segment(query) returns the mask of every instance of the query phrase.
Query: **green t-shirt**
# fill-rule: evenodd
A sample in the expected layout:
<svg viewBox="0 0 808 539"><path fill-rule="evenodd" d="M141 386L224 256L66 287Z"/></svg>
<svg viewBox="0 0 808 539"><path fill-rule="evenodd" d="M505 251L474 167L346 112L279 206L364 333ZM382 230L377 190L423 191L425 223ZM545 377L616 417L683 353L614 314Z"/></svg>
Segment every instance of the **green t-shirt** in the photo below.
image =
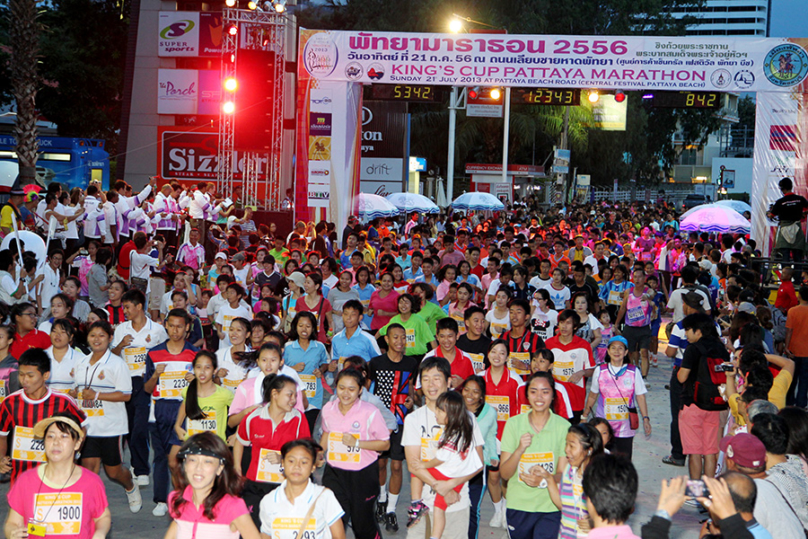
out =
<svg viewBox="0 0 808 539"><path fill-rule="evenodd" d="M290 252L284 248L279 251L273 248L273 249L269 251L269 254L272 255L275 260L276 264L283 270L284 266L286 262L290 257Z"/></svg>
<svg viewBox="0 0 808 539"><path fill-rule="evenodd" d="M380 330L380 335L385 336L390 324L396 323L400 324L405 328L407 341L407 345L405 351L405 355L410 356L427 354L428 350L427 344L435 340L435 335L431 327L420 314L412 314L405 323L399 315L394 316L387 325Z"/></svg>
<svg viewBox="0 0 808 539"><path fill-rule="evenodd" d="M517 478L520 472L526 472L536 464L540 464L551 474L558 473L558 460L565 455L566 436L570 427L570 422L551 412L551 416L541 433L536 434L529 422L530 413L522 413L508 419L501 438L501 451L513 454L518 449L521 436L526 433L534 434L531 445L526 449L520 460L519 468L508 483L507 508L527 512L557 513L558 509L552 501L546 488L531 488Z"/></svg>
<svg viewBox="0 0 808 539"><path fill-rule="evenodd" d="M426 321L430 328L435 328L437 320L449 317L440 307L431 302L427 301L425 305L421 308L418 314Z"/></svg>
<svg viewBox="0 0 808 539"><path fill-rule="evenodd" d="M199 406L206 415L204 419L196 420L186 419L185 429L189 437L197 433L204 431L214 431L221 439L226 441L226 433L228 413L228 409L234 398L234 394L227 388L220 386L216 386L216 392L207 397L198 398ZM182 390L183 406L185 401L188 387L187 386Z"/></svg>

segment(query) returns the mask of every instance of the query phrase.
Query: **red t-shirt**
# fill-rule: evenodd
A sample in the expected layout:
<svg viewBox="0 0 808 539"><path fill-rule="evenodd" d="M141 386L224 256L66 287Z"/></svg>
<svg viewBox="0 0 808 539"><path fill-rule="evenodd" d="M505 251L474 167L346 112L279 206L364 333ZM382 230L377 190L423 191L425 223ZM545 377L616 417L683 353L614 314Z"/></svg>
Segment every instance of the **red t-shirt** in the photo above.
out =
<svg viewBox="0 0 808 539"><path fill-rule="evenodd" d="M329 301L321 296L321 298L314 308L309 308L305 300L305 296L298 298L295 306L296 312L310 312L314 314L318 322L318 328L317 340L323 343L327 343L325 313L330 312L332 307Z"/></svg>
<svg viewBox="0 0 808 539"><path fill-rule="evenodd" d="M284 417L283 421L276 427L269 416L268 405L255 410L240 422L237 433L238 439L243 445L252 447L250 464L246 476L250 481L271 482L269 472L262 472L262 478L257 478L262 449L270 450L279 452L283 445L287 442L302 438L309 438L311 435L308 423L302 413L295 409ZM282 482L284 478L280 477L277 483Z"/></svg>
<svg viewBox="0 0 808 539"><path fill-rule="evenodd" d="M39 476L37 468L29 470L20 475L7 494L9 506L22 516L24 523L36 517L45 518L46 537L58 537L62 539L90 539L95 531L95 519L100 518L108 506L104 485L99 476L85 468L75 467L82 474L75 483L63 489L53 488L44 483ZM61 500L64 504L63 508L67 509L77 504L81 510L65 512L59 510L60 505L53 506L55 501ZM59 525L65 529L56 535L53 525ZM52 499L58 495L58 500Z"/></svg>
<svg viewBox="0 0 808 539"><path fill-rule="evenodd" d="M450 362L452 376L458 376L465 380L469 377L475 374L470 358L467 357L463 351L456 347L455 348L456 354L454 360ZM425 355L425 358L434 356L444 358L446 358L440 346Z"/></svg>
<svg viewBox="0 0 808 539"><path fill-rule="evenodd" d="M482 265L478 264L477 266L471 269L471 273L476 276L477 276L481 281L483 276L486 272L486 270Z"/></svg>
<svg viewBox="0 0 808 539"><path fill-rule="evenodd" d="M778 290L775 306L776 308L784 310L786 313L791 308L799 304L793 283L789 281L790 282L783 282Z"/></svg>
<svg viewBox="0 0 808 539"><path fill-rule="evenodd" d="M553 376L558 381L565 382L569 395L573 411L582 411L584 407L586 394L584 377L577 383L568 383L569 375L584 369L594 368L595 364L590 344L580 337L574 336L569 344L562 344L558 336L547 339L546 347L554 352Z"/></svg>
<svg viewBox="0 0 808 539"><path fill-rule="evenodd" d="M22 337L17 333L12 344L9 349L9 354L16 359L19 360L22 353L32 348L37 348L45 350L51 346L51 340L48 333L34 329Z"/></svg>
<svg viewBox="0 0 808 539"><path fill-rule="evenodd" d="M505 425L509 418L519 414L523 404L527 404L523 388L524 383L518 375L514 374L506 367L503 372L498 385L494 382L490 368L484 371L483 375L486 385L486 403L492 406L497 412L497 437L500 441Z"/></svg>

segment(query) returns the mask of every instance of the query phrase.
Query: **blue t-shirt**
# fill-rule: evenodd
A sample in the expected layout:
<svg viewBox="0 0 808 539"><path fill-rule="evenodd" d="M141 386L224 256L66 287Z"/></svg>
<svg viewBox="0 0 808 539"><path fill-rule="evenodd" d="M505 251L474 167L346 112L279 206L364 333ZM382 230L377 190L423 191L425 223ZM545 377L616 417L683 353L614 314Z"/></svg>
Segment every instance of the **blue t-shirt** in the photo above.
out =
<svg viewBox="0 0 808 539"><path fill-rule="evenodd" d="M305 351L298 341L291 341L285 345L283 356L284 364L293 367L300 363L304 363L304 369L298 373L303 383L304 389L310 405L316 408L322 408L323 394L322 379L314 376L314 370L329 363L327 352L325 347L320 341L310 341L308 347Z"/></svg>

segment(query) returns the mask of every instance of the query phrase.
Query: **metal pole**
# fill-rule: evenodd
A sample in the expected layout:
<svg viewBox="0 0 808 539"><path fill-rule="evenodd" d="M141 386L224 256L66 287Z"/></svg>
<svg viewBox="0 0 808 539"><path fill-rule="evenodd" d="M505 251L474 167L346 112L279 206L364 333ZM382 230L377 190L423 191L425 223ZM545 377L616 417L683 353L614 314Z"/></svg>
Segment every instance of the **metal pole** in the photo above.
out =
<svg viewBox="0 0 808 539"><path fill-rule="evenodd" d="M563 120L563 127L561 145L561 149L565 150L568 149L568 140L569 118L570 107L566 105ZM567 191L568 173L564 173L563 176L564 180L562 186L562 195L561 200L562 206L567 206Z"/></svg>
<svg viewBox="0 0 808 539"><path fill-rule="evenodd" d="M449 126L447 158L447 183L446 187L447 191L446 195L449 205L453 200L454 163L455 143L456 119L456 109L458 97L458 87L452 86L449 109Z"/></svg>
<svg viewBox="0 0 808 539"><path fill-rule="evenodd" d="M508 164L509 140L510 99L511 87L505 88L504 103L504 121L503 144L503 154L502 177L502 182L507 184L508 178L507 170Z"/></svg>

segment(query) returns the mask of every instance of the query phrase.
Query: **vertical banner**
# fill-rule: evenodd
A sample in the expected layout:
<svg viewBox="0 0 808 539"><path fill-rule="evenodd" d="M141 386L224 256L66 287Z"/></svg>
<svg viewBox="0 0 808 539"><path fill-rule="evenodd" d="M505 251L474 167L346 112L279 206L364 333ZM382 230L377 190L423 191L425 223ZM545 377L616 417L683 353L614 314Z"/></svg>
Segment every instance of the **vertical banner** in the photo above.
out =
<svg viewBox="0 0 808 539"><path fill-rule="evenodd" d="M407 154L407 107L406 103L381 101L364 101L362 109L362 131L360 177L360 192L370 193L385 197L390 194L404 191L404 177Z"/></svg>
<svg viewBox="0 0 808 539"><path fill-rule="evenodd" d="M768 256L774 246L774 234L777 224L767 219L766 214L773 203L782 196L778 183L784 176L794 179L794 192L808 197L808 188L804 174L805 154L801 156L800 175L798 169L797 149L804 136L799 130L800 116L806 116L800 111L804 95L796 92L786 93L762 92L757 94L752 196L752 226L751 237L756 240L764 256Z"/></svg>
<svg viewBox="0 0 808 539"><path fill-rule="evenodd" d="M319 45L328 32L307 30L300 30L299 58L306 58L309 66L318 66L309 72L299 62L298 69L296 166L295 171L295 219L305 221L314 220L316 210L320 216L336 224L337 231L341 232L354 208L354 200L359 188L358 174L361 132L361 85L351 82L318 80L318 74L326 74L336 65L336 59L331 48Z"/></svg>

